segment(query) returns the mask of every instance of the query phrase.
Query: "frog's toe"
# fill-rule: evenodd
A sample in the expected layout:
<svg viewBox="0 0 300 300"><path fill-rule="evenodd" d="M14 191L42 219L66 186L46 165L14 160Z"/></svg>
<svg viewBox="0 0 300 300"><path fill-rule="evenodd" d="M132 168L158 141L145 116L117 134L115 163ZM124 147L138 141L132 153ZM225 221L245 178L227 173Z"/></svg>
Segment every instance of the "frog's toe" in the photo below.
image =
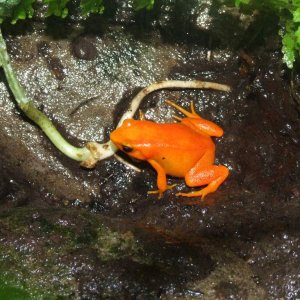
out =
<svg viewBox="0 0 300 300"><path fill-rule="evenodd" d="M206 190L206 188L203 189L198 191L195 191L187 193L183 193L179 192L180 193L176 193L176 196L191 197L201 197L201 201L203 201L206 196L206 195L210 192Z"/></svg>
<svg viewBox="0 0 300 300"><path fill-rule="evenodd" d="M158 194L158 199L161 199L163 194L163 191L159 190L152 190L154 191L149 191L146 193L151 194Z"/></svg>
<svg viewBox="0 0 300 300"><path fill-rule="evenodd" d="M164 191L167 190L171 189L177 185L178 184L174 184L170 185L167 185L166 189L164 190L158 190L148 191L148 194L159 194L158 197L158 199L161 199Z"/></svg>
<svg viewBox="0 0 300 300"><path fill-rule="evenodd" d="M188 201L184 201L183 205L198 205L202 203L203 203L204 199L208 193L209 192L205 191L205 188L199 191L192 192L186 193L177 193L176 196L191 197L201 197L200 199Z"/></svg>
<svg viewBox="0 0 300 300"><path fill-rule="evenodd" d="M171 189L177 186L177 184L171 184L173 185L168 185L167 188L167 190Z"/></svg>

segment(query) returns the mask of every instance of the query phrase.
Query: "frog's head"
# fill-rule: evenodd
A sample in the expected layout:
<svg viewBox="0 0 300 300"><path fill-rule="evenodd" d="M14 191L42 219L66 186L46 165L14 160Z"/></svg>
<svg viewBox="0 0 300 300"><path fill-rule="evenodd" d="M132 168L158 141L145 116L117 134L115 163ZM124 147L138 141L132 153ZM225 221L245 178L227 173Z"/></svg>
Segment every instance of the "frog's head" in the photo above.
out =
<svg viewBox="0 0 300 300"><path fill-rule="evenodd" d="M110 134L110 138L113 143L117 146L117 148L134 158L142 160L146 160L147 158L144 153L143 148L143 144L145 132L144 132L142 127L140 121L131 119L126 119L120 127L116 129Z"/></svg>

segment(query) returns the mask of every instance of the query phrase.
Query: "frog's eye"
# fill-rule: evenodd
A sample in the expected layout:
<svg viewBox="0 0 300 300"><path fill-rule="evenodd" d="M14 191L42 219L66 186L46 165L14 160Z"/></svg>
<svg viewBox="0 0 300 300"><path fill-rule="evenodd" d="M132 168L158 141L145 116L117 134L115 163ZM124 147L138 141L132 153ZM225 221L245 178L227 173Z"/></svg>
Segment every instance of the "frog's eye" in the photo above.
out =
<svg viewBox="0 0 300 300"><path fill-rule="evenodd" d="M123 145L122 148L123 151L127 153L134 151L133 150L133 148Z"/></svg>

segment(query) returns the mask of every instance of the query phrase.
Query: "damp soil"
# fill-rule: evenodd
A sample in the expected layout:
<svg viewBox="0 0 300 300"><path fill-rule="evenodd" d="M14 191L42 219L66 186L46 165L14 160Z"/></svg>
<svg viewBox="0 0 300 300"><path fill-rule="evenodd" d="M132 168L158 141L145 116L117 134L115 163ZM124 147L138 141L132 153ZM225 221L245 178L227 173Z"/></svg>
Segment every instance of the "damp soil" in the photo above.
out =
<svg viewBox="0 0 300 300"><path fill-rule="evenodd" d="M194 205L187 205L185 198L175 196L176 192L193 190L185 185L182 179L168 178L170 184L177 183L176 187L165 192L161 200L147 192L156 188L156 172L146 163L126 159L142 171L137 172L114 158L99 162L93 171L84 169L58 152L37 127L26 119L16 108L2 72L0 86L1 143L0 210L0 275L0 296L9 299L124 299L294 299L300 297L299 259L300 251L299 226L300 204L300 79L297 67L292 73L282 64L280 47L275 36L269 35L268 39L246 49L241 47L233 48L220 37L220 18L206 18L200 7L193 9L189 6L173 7L171 1L163 1L161 13L150 15L146 28L140 26L141 15L136 16L130 4L122 5L117 0L105 16L87 21L83 20L51 21L36 20L13 29L8 25L4 31L13 65L21 82L34 103L49 116L68 140L79 146L89 141L107 141L111 132L133 97L140 89L156 81L169 79L184 80L197 79L227 84L233 89L229 93L206 90L162 90L149 95L140 106L146 118L158 122L173 122L174 110L165 104L164 99L171 99L187 109L192 99L200 115L217 123L224 129L224 137L216 139L216 163L229 167L230 176L219 189ZM176 13L180 8L190 13L190 23L185 22L177 37L170 28L181 18ZM232 32L228 29L227 35L232 39ZM235 31L236 39L243 40ZM206 1L207 8L213 2ZM199 15L205 22L199 22ZM226 20L233 20L227 15Z"/></svg>

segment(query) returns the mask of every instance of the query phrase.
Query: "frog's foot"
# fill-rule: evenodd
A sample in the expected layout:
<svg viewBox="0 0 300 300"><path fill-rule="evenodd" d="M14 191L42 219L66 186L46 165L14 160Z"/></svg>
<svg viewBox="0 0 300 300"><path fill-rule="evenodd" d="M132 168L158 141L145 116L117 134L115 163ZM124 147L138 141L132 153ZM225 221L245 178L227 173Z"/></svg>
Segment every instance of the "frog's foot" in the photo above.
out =
<svg viewBox="0 0 300 300"><path fill-rule="evenodd" d="M159 190L152 190L154 191L149 191L146 193L151 194L158 194L158 199L161 199L163 194L163 192Z"/></svg>
<svg viewBox="0 0 300 300"><path fill-rule="evenodd" d="M201 164L204 162L202 158L198 163L193 169L191 169L185 177L186 182L188 186L195 187L203 185L207 185L206 187L198 191L194 191L189 193L177 193L176 196L193 197L201 197L201 201L205 198L207 194L215 192L228 176L230 171L224 166L218 166L214 165L205 167L201 167ZM208 157L203 157L206 159Z"/></svg>
<svg viewBox="0 0 300 300"><path fill-rule="evenodd" d="M169 100L165 100L166 103L172 106L189 118L200 118L200 116L196 113L193 100L190 102L190 106L191 112L190 112L186 110L182 107L178 105L172 101ZM177 120L181 120L181 118L177 117L176 118Z"/></svg>
<svg viewBox="0 0 300 300"><path fill-rule="evenodd" d="M209 187L206 187L201 190L187 193L176 193L176 196L191 197L201 197L201 199L194 200L188 201L184 201L183 204L186 205L198 205L204 202L204 197L205 199L206 195L212 192L210 189L206 189Z"/></svg>
<svg viewBox="0 0 300 300"><path fill-rule="evenodd" d="M158 197L158 199L161 199L164 191L167 190L174 188L177 184L171 184L173 185L168 185L166 189L162 191L163 190L160 190L148 191L148 194L159 194Z"/></svg>
<svg viewBox="0 0 300 300"><path fill-rule="evenodd" d="M195 191L187 193L176 193L176 196L191 197L201 197L201 201L203 201L207 194L208 194L215 191L216 190L211 190L211 187L210 189L208 185L207 187L202 189L198 191Z"/></svg>

